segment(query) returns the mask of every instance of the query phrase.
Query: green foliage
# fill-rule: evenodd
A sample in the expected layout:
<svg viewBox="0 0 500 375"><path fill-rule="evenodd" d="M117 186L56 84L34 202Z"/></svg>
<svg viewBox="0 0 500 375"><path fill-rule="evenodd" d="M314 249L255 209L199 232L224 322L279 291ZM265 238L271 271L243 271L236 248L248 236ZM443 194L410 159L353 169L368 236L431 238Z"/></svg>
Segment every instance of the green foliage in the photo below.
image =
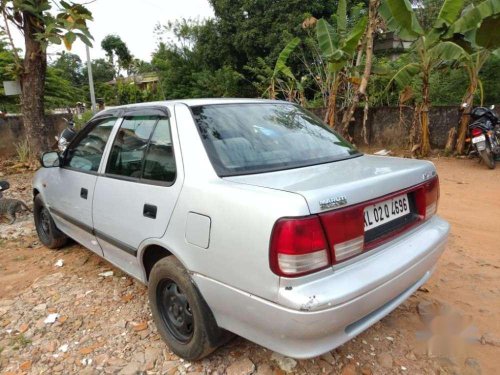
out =
<svg viewBox="0 0 500 375"><path fill-rule="evenodd" d="M3 85L3 81L7 81L16 80L17 78L13 70L14 65L15 67L15 58L13 52L9 49L8 45L5 41L2 34L0 34L0 110L10 112L17 112L19 109L19 104L20 104L18 96L6 96L4 92Z"/></svg>
<svg viewBox="0 0 500 375"><path fill-rule="evenodd" d="M174 35L175 42L160 42L151 62L154 70L160 77L160 88L159 93L164 99L197 97L236 96L247 96L249 83L243 80L243 75L235 70L229 60L230 54L222 52L218 45L218 38L215 32L213 20L203 21L182 20L159 27L157 31L161 39L165 35Z"/></svg>
<svg viewBox="0 0 500 375"><path fill-rule="evenodd" d="M253 66L258 57L264 58L268 65L273 65L286 44L295 36L305 36L301 25L306 16L312 16L318 19L323 18L330 18L334 11L337 1L312 0L277 0L273 1L259 0L243 0L239 1L219 0L209 0L213 7L216 19L215 29L219 37L219 49L230 51L235 69L240 72L244 71L243 66ZM354 5L354 1L349 1L349 5Z"/></svg>
<svg viewBox="0 0 500 375"><path fill-rule="evenodd" d="M59 57L52 65L52 67L58 70L62 74L62 78L70 82L75 86L81 87L86 81L82 71L83 67L82 61L79 56L74 54L68 53L63 51L59 56Z"/></svg>
<svg viewBox="0 0 500 375"><path fill-rule="evenodd" d="M20 28L23 28L23 23L28 18L22 16L28 15L34 19L38 20L37 25L29 26L36 29L35 36L37 40L41 42L43 46L47 47L49 43L60 45L63 43L69 51L74 42L78 39L90 46L93 39L88 30L87 22L92 20L92 14L84 5L71 2L62 1L36 0L18 0L6 1L0 2L0 10L5 11L8 20ZM57 8L58 12L55 16L52 14L53 7Z"/></svg>
<svg viewBox="0 0 500 375"><path fill-rule="evenodd" d="M500 104L500 82L499 78L500 66L500 56L493 55L484 65L480 73L480 77L483 84L485 95L484 100L485 104Z"/></svg>
<svg viewBox="0 0 500 375"><path fill-rule="evenodd" d="M118 77L121 69L123 69L129 72L134 60L132 55L126 44L122 40L119 36L115 35L108 35L102 40L101 45L102 49L105 51L111 64L116 64L115 77Z"/></svg>
<svg viewBox="0 0 500 375"><path fill-rule="evenodd" d="M45 92L45 104L48 109L63 108L74 107L77 102L85 101L85 93L81 87L77 87L69 80L64 77L64 71L50 65L47 70L45 85L46 83Z"/></svg>
<svg viewBox="0 0 500 375"><path fill-rule="evenodd" d="M81 114L74 117L75 128L78 130L82 129L84 125L88 123L93 116L94 114L89 109Z"/></svg>

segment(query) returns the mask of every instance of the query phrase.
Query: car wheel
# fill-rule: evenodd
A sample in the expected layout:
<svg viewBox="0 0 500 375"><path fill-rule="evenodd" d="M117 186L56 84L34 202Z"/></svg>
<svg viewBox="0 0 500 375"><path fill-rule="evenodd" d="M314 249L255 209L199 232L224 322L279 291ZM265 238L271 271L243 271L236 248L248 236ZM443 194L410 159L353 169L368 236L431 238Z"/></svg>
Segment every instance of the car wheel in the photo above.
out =
<svg viewBox="0 0 500 375"><path fill-rule="evenodd" d="M151 272L148 288L150 305L153 317L160 335L175 354L187 360L198 360L206 356L230 338L230 334L218 327L210 309L192 281L187 271L175 257L171 256L160 259L154 266Z"/></svg>
<svg viewBox="0 0 500 375"><path fill-rule="evenodd" d="M57 228L48 209L46 208L40 195L36 195L34 202L34 209L33 209L35 225L38 236L43 245L51 249L57 249L62 247L68 242L68 237Z"/></svg>

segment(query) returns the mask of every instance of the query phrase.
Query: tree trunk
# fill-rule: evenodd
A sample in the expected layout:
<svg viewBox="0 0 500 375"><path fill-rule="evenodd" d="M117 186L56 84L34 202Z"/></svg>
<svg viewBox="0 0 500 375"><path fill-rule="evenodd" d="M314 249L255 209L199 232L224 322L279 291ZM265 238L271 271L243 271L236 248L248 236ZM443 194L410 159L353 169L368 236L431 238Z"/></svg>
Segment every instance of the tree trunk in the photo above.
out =
<svg viewBox="0 0 500 375"><path fill-rule="evenodd" d="M445 154L446 156L450 155L453 151L454 146L455 142L456 132L456 128L454 127L452 128L451 128L448 134L448 137L447 142L445 148Z"/></svg>
<svg viewBox="0 0 500 375"><path fill-rule="evenodd" d="M420 108L421 128L421 155L425 157L429 155L431 149L430 145L429 122L429 109L430 105L429 92L429 71L423 72L422 89L422 104Z"/></svg>
<svg viewBox="0 0 500 375"><path fill-rule="evenodd" d="M22 101L23 121L32 156L38 156L42 151L47 151L49 147L48 132L44 124L45 116L44 100L45 84L45 79L47 67L47 59L46 52L41 43L36 40L35 34L43 31L43 26L40 20L26 12L23 14L24 24L25 50L25 56L23 70L21 77Z"/></svg>
<svg viewBox="0 0 500 375"><path fill-rule="evenodd" d="M335 77L335 78L331 88L329 92L328 99L327 110L325 116L325 121L331 128L335 128L336 116L336 104L338 87L340 79L338 73Z"/></svg>
<svg viewBox="0 0 500 375"><path fill-rule="evenodd" d="M365 66L362 78L359 86L353 97L349 107L344 113L342 121L342 132L347 135L350 122L354 114L354 112L361 98L366 99L366 94L368 83L371 73L373 57L373 34L376 28L378 14L379 0L370 0L369 7L369 19L368 28L366 32L366 49Z"/></svg>
<svg viewBox="0 0 500 375"><path fill-rule="evenodd" d="M463 109L462 116L461 116L456 145L456 154L463 154L465 145L465 141L467 134L468 129L468 125L470 121L470 117L469 115L472 109L473 104L474 94L477 88L478 82L478 77L470 71L471 76L470 79L470 83L466 94L463 101L465 103L467 103L467 107Z"/></svg>

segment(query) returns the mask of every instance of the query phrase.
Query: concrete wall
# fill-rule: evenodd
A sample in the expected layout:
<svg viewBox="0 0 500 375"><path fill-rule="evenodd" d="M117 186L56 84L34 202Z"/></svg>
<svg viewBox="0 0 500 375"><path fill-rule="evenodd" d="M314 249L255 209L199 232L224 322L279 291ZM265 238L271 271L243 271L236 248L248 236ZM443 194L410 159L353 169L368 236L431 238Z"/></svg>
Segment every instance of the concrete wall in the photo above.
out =
<svg viewBox="0 0 500 375"><path fill-rule="evenodd" d="M23 124L22 116L8 116L5 118L0 118L0 158L4 158L16 155L16 145L24 140L26 136L25 130ZM64 118L70 118L65 114L55 114L46 116L45 125L48 129L49 137L49 144L55 142L54 137L60 133L67 125Z"/></svg>
<svg viewBox="0 0 500 375"><path fill-rule="evenodd" d="M410 130L413 119L414 113L412 108L404 108L400 111L400 107L376 107L370 108L366 127L370 145L383 148L398 147L407 147L408 143ZM458 127L460 116L460 111L458 106L440 106L438 107L432 107L429 113L430 123L430 135L431 145L433 148L442 149L445 147L449 130L453 127ZM364 144L361 134L363 114L363 110L358 108L355 113L355 120L351 125L349 133L354 139L354 143L360 145ZM323 108L312 111L322 118L323 118L325 110ZM404 121L399 121L401 117Z"/></svg>

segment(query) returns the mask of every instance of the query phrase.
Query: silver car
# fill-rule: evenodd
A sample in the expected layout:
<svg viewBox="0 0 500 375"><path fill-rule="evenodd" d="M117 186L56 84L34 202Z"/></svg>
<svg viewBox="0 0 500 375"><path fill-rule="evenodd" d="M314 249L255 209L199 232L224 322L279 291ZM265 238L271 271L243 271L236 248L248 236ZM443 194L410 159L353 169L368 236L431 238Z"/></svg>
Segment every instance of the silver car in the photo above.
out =
<svg viewBox="0 0 500 375"><path fill-rule="evenodd" d="M34 206L36 227L41 241L50 248L59 248L72 238L125 272L148 285L151 310L159 333L175 354L190 360L201 359L236 334L282 354L296 358L309 358L325 353L353 338L392 311L428 280L447 241L450 225L436 215L439 196L439 183L434 164L425 161L364 155L313 115L296 105L280 101L201 99L140 104L105 110L94 117L76 136L63 153L48 152L42 158L43 167L34 178Z"/></svg>

